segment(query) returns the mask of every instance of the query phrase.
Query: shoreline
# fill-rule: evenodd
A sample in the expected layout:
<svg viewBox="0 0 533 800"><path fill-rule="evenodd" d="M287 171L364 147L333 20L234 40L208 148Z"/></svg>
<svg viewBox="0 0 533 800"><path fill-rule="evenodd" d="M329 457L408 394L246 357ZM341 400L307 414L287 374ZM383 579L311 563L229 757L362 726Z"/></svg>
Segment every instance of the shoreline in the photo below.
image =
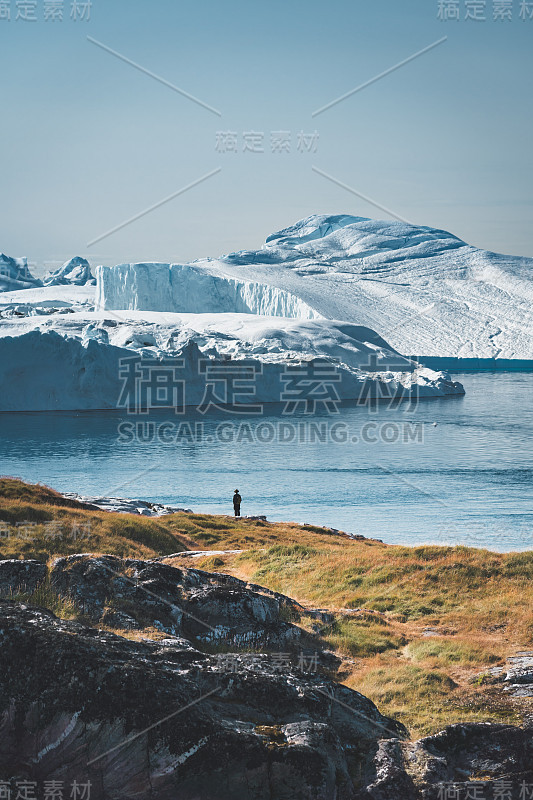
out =
<svg viewBox="0 0 533 800"><path fill-rule="evenodd" d="M130 514L155 519L160 519L174 513L186 513L211 517L220 517L232 520L238 519L252 521L260 520L270 525L295 525L310 529L319 528L332 534L345 537L350 541L369 541L378 542L389 547L417 548L422 547L464 548L468 549L481 550L501 555L516 553L527 553L533 551L533 543L531 548L507 550L496 550L486 546L429 541L422 543L391 543L379 538L349 532L326 525L322 525L296 520L269 520L265 515L259 514L244 515L236 519L231 513L216 513L199 509L192 509L136 498L88 496L72 492L62 492L61 495L67 499L79 502L109 513Z"/></svg>

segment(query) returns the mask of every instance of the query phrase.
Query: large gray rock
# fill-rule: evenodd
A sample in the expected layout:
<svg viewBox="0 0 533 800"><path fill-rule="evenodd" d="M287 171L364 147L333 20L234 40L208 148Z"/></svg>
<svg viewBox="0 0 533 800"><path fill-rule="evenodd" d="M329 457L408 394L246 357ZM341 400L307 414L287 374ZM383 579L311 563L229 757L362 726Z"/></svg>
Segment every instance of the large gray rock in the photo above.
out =
<svg viewBox="0 0 533 800"><path fill-rule="evenodd" d="M514 697L533 697L533 651L521 651L512 656L508 657L505 665L491 668L475 676L473 680L485 683L499 685L500 688Z"/></svg>
<svg viewBox="0 0 533 800"><path fill-rule="evenodd" d="M47 574L47 568L45 564L35 560L14 560L8 560L0 561L0 597L8 597L18 592L32 593L45 581Z"/></svg>
<svg viewBox="0 0 533 800"><path fill-rule="evenodd" d="M266 657L258 667L257 658L241 654L239 671L221 672L217 657L204 655L182 640L134 641L55 618L50 612L0 600L0 775L14 786L17 781L92 781L91 800L145 798L168 800L349 800L355 796L357 778L370 762L379 737L403 735L402 726L382 716L366 697L317 675L275 671Z"/></svg>
<svg viewBox="0 0 533 800"><path fill-rule="evenodd" d="M185 636L201 642L215 644L223 643L238 648L245 646L265 647L282 649L296 645L300 639L301 629L281 619L280 609L291 604L300 608L289 598L251 586L234 577L193 569L172 567L155 561L146 561L106 556L95 557L81 554L58 559L54 562L51 572L51 582L60 594L72 597L79 608L94 624L105 624L117 627L132 628L155 627L169 634Z"/></svg>
<svg viewBox="0 0 533 800"><path fill-rule="evenodd" d="M17 798L17 781L91 782L91 800L396 800L441 800L445 797L467 799L474 781L482 777L483 800L503 800L496 790L503 780L510 782L518 799L522 783L533 785L533 728L488 724L458 724L416 742L410 742L402 725L381 715L370 699L326 677L303 658L306 644L318 648L318 641L283 620L287 610L298 613L299 605L287 597L225 575L169 566L158 562L105 556L79 555L56 559L48 576L47 566L35 561L0 561L0 584L5 596L36 587L47 578L59 594L72 598L91 624L129 630L125 637L56 618L49 610L0 599L0 780L7 780ZM514 663L513 680L527 676L529 654L520 653ZM159 628L165 637L156 642L142 631L149 626ZM320 666L334 667L326 652L319 652Z"/></svg>
<svg viewBox="0 0 533 800"><path fill-rule="evenodd" d="M360 800L445 800L449 798L455 800L514 800L525 799L533 786L533 729L487 723L460 723L413 743L394 739L382 740L364 779L365 785L354 795ZM520 788L524 785L531 787L527 791ZM507 782L506 795L503 781Z"/></svg>

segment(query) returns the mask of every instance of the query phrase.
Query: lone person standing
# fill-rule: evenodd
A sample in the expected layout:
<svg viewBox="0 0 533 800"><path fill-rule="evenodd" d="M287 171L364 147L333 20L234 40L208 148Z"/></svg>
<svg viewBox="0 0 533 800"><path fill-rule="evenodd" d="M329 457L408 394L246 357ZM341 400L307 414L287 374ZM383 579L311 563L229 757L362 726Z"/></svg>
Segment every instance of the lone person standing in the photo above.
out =
<svg viewBox="0 0 533 800"><path fill-rule="evenodd" d="M239 493L239 489L236 489L233 496L233 501L234 511L235 517L240 517L240 508L242 499Z"/></svg>

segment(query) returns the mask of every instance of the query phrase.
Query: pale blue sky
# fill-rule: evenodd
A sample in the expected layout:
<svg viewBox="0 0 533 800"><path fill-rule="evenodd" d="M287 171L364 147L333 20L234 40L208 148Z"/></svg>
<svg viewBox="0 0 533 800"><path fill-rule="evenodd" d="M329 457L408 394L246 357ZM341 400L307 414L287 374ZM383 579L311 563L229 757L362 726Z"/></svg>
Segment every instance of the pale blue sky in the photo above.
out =
<svg viewBox="0 0 533 800"><path fill-rule="evenodd" d="M502 252L533 256L532 206L532 109L533 19L520 19L521 0L514 0L512 21L493 21L493 0L486 0L487 22L465 21L465 0L459 0L461 21L438 20L438 0L331 0L327 4L313 0L255 2L199 0L93 0L90 22L69 19L71 0L65 0L64 21L43 21L45 0L37 0L37 22L15 20L17 0L10 0L12 20L0 19L0 50L2 119L0 158L0 251L39 263L60 262L75 254L86 255L92 264L136 260L183 261L261 245L268 234L312 213L343 213L382 218L388 215L312 170L312 165L412 222L447 229L475 245ZM312 112L445 36L447 41L313 119ZM222 112L221 118L89 42L88 35ZM220 173L89 248L90 241L219 167ZM221 153L215 149L218 130L238 133L238 152ZM264 153L243 152L243 131L264 132ZM291 131L291 152L271 153L271 131ZM297 150L297 134L319 133L316 153Z"/></svg>

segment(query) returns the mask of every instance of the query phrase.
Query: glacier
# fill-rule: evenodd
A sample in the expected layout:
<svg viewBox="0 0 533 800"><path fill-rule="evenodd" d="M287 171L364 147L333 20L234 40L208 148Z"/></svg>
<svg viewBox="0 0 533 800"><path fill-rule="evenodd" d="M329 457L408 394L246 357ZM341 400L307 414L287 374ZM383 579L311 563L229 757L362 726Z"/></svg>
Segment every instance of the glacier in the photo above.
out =
<svg viewBox="0 0 533 800"><path fill-rule="evenodd" d="M507 358L528 359L533 357L533 259L501 255L473 247L446 231L393 221L383 221L345 215L314 215L268 237L262 248L194 261L188 264L122 264L115 267L96 267L98 309L193 312L218 310L310 319L322 318L352 322L378 331L396 350L409 354L471 358Z"/></svg>

